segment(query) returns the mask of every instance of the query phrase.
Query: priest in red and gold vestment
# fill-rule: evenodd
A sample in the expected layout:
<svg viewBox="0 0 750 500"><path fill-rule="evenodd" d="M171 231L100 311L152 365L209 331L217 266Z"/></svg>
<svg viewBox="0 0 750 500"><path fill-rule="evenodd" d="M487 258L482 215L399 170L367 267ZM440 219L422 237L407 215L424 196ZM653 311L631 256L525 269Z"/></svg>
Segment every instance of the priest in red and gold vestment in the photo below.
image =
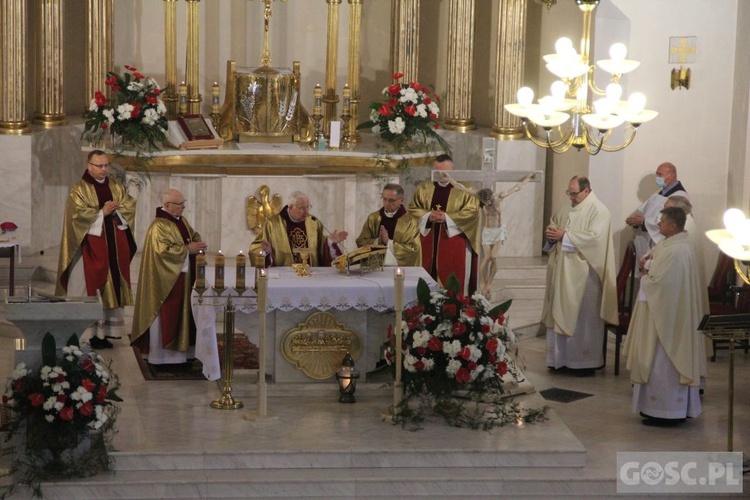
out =
<svg viewBox="0 0 750 500"><path fill-rule="evenodd" d="M345 231L336 231L328 232L317 217L310 215L310 211L312 207L306 194L300 191L295 191L290 196L288 204L277 214L268 218L252 243L250 249L250 255L257 255L262 249L266 254L266 266L289 266L293 264L302 262L301 253L307 252L309 256L307 262L311 267L329 266L334 258L343 254L338 244L343 242L349 234Z"/></svg>
<svg viewBox="0 0 750 500"><path fill-rule="evenodd" d="M59 260L56 294L72 296L94 296L100 291L105 317L94 327L88 329L81 336L82 342L90 342L93 348L113 347L106 337L121 338L124 322L123 307L133 303L130 285L130 263L136 250L133 234L135 219L136 200L128 194L127 189L121 184L108 177L109 157L104 151L94 150L87 155L87 169L82 178L71 188L66 205Z"/></svg>
<svg viewBox="0 0 750 500"><path fill-rule="evenodd" d="M478 251L480 247L479 215L480 205L476 197L454 187L449 183L426 181L418 186L408 210L418 222L421 237L422 257L422 265L438 283L444 287L450 274L455 274L465 294L473 294L477 287L477 275ZM437 170L454 170L455 166L450 156L444 154L437 157L433 167Z"/></svg>
<svg viewBox="0 0 750 500"><path fill-rule="evenodd" d="M195 336L196 332L190 305L190 294L195 278L195 254L208 248L206 244L183 216L186 200L178 189L167 189L162 196L162 206L157 208L154 220L147 231L141 262L131 338L131 344L139 348L142 354L147 355L149 364L177 364L184 363L194 356Z"/></svg>

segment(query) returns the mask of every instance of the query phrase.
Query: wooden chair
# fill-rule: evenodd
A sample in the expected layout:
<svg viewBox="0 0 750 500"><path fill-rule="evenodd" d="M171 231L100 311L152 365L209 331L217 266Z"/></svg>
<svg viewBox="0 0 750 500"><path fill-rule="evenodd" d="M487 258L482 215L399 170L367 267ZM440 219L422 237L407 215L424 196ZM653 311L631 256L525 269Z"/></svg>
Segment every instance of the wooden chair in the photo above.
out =
<svg viewBox="0 0 750 500"><path fill-rule="evenodd" d="M731 314L736 312L735 303L735 293L730 289L736 282L736 274L733 259L720 251L715 269L708 287L709 305L711 314Z"/></svg>
<svg viewBox="0 0 750 500"><path fill-rule="evenodd" d="M710 309L711 315L720 314L735 314L750 313L750 285L744 283L742 287L729 286L728 289L735 301L735 302L728 305L724 305L720 303L710 303ZM713 353L711 357L712 362L716 362L716 350L728 350L728 340L720 340L712 339ZM736 345L741 346L746 354L750 351L750 344L746 338L745 340L737 341Z"/></svg>
<svg viewBox="0 0 750 500"><path fill-rule="evenodd" d="M627 334L633 307L633 303L635 288L635 279L636 257L634 243L631 241L627 246L623 260L617 276L617 290L619 321L619 325L605 325L604 346L605 364L606 366L607 336L607 332L612 331L615 335L616 340L615 349L615 367L614 371L615 375L619 375L620 359L620 351L623 337Z"/></svg>

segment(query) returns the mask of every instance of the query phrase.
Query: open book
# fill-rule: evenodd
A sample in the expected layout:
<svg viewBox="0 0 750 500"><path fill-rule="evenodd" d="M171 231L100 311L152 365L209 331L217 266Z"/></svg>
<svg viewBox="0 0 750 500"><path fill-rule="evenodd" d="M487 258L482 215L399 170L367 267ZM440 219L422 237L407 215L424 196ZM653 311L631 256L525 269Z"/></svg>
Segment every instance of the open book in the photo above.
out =
<svg viewBox="0 0 750 500"><path fill-rule="evenodd" d="M223 146L224 142L215 130L210 120L204 120L204 124L210 132L213 138L203 138L190 140L187 136L179 122L175 120L168 122L168 140L175 148L183 150L202 149L217 149Z"/></svg>

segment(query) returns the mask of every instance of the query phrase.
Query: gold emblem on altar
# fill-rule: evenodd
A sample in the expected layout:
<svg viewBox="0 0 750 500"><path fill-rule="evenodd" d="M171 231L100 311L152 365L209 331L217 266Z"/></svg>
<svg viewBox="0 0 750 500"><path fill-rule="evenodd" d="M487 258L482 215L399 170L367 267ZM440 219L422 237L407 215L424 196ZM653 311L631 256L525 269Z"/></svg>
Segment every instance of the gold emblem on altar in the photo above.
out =
<svg viewBox="0 0 750 500"><path fill-rule="evenodd" d="M281 349L284 358L296 368L311 378L321 380L333 377L341 364L341 360L348 351L355 360L359 357L362 347L358 334L337 322L334 316L326 312L317 312L310 315L305 322L290 330L285 334L282 340Z"/></svg>
<svg viewBox="0 0 750 500"><path fill-rule="evenodd" d="M270 189L267 185L263 185L259 188L257 197L252 195L247 198L246 205L246 211L247 227L256 234L260 232L267 219L272 216L278 214L283 207L282 197L277 193L270 197Z"/></svg>

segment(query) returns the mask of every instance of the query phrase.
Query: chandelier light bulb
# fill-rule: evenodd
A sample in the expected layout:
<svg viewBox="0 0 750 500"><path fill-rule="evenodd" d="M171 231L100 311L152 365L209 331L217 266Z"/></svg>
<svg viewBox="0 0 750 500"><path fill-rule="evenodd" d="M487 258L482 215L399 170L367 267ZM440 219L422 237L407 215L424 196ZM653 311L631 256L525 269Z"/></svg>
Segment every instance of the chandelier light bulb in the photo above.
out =
<svg viewBox="0 0 750 500"><path fill-rule="evenodd" d="M746 218L744 213L740 209L732 208L726 211L723 216L723 222L727 230L736 238L740 237L746 225Z"/></svg>
<svg viewBox="0 0 750 500"><path fill-rule="evenodd" d="M567 91L567 86L562 80L557 80L551 84L551 94L553 98L557 103L561 103L564 99Z"/></svg>
<svg viewBox="0 0 750 500"><path fill-rule="evenodd" d="M545 117L549 117L555 110L555 99L551 96L545 96L538 100L541 108L541 112Z"/></svg>
<svg viewBox="0 0 750 500"><path fill-rule="evenodd" d="M613 108L613 104L606 98L602 98L594 102L595 113L598 117L603 118L607 118L612 112Z"/></svg>
<svg viewBox="0 0 750 500"><path fill-rule="evenodd" d="M561 56L565 56L569 55L571 50L575 53L572 42L569 38L565 37L561 37L556 41L555 46L555 50L557 54Z"/></svg>
<svg viewBox="0 0 750 500"><path fill-rule="evenodd" d="M614 83L610 83L606 88L606 97L608 101L614 105L618 103L621 97L622 93L622 89L621 85Z"/></svg>
<svg viewBox="0 0 750 500"><path fill-rule="evenodd" d="M645 94L638 92L634 92L636 93L631 94L628 100L628 106L631 114L635 115L641 113L645 109L646 99Z"/></svg>
<svg viewBox="0 0 750 500"><path fill-rule="evenodd" d="M525 107L530 106L532 102L534 97L534 91L529 87L523 87L518 90L517 95L517 100L520 105Z"/></svg>
<svg viewBox="0 0 750 500"><path fill-rule="evenodd" d="M627 54L627 47L622 43L617 42L610 47L609 52L610 57L613 61L620 62L624 60Z"/></svg>

